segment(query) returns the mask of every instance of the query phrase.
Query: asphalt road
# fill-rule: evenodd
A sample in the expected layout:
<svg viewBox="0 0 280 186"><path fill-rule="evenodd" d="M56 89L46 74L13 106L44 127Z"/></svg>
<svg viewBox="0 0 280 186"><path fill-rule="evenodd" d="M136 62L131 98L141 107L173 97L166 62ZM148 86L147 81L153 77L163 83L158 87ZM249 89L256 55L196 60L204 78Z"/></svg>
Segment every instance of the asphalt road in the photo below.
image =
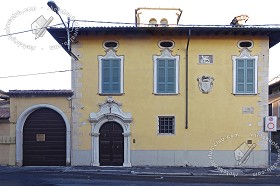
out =
<svg viewBox="0 0 280 186"><path fill-rule="evenodd" d="M119 186L117 185L126 186L169 186L196 185L194 186L201 185L203 186L208 185L245 185L256 185L260 186L269 185L280 185L280 175L269 176L243 177L221 176L193 176L159 175L136 175L128 173L120 172L102 172L72 171L70 172L58 170L27 170L14 171L2 172L0 174L0 186L36 186L40 185L45 186L72 186L94 185L102 186L106 185L111 186Z"/></svg>

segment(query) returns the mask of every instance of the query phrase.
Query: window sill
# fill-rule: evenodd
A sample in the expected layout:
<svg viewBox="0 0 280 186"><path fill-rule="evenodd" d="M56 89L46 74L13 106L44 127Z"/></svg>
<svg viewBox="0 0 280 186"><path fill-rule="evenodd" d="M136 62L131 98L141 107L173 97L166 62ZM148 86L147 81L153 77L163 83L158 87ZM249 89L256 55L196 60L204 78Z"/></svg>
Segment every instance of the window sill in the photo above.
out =
<svg viewBox="0 0 280 186"><path fill-rule="evenodd" d="M171 96L169 95L173 96L171 95L175 96L180 94L178 93L154 93L152 94L157 95L162 96L160 95L165 96Z"/></svg>
<svg viewBox="0 0 280 186"><path fill-rule="evenodd" d="M232 93L233 95L240 96L251 96L249 95L254 96L259 94L257 93Z"/></svg>
<svg viewBox="0 0 280 186"><path fill-rule="evenodd" d="M175 133L158 133L158 136L175 136Z"/></svg>
<svg viewBox="0 0 280 186"><path fill-rule="evenodd" d="M98 95L103 96L121 96L125 94L123 93L98 93Z"/></svg>

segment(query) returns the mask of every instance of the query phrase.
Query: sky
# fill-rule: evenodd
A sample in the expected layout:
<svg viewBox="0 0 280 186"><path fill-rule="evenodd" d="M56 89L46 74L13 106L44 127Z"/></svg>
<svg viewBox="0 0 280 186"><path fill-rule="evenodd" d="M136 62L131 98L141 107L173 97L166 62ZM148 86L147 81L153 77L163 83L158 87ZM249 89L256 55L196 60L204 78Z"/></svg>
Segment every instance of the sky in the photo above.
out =
<svg viewBox="0 0 280 186"><path fill-rule="evenodd" d="M1 2L2 7L0 13L0 52L1 56L0 63L0 89L5 91L14 90L38 90L71 89L71 75L69 70L71 69L71 60L67 53L61 48L48 32L41 33L41 37L36 38L37 32L35 30L18 34L13 34L10 38L7 34L27 31L37 27L45 21L49 20L51 26L62 23L60 18L52 11L47 6L47 0L10 0ZM181 8L183 12L180 20L180 24L189 25L228 25L235 16L245 14L249 15L248 25L280 24L280 13L278 5L278 0L219 0L118 0L106 0L101 1L79 0L80 1L55 0L56 4L61 8L61 16L66 23L68 15L71 19L82 20L97 21L118 22L135 23L134 13L135 9L140 7L165 8ZM280 74L280 62L277 55L280 53L280 43L269 50L270 57L269 78L272 79ZM74 22L80 26L89 26L82 22Z"/></svg>

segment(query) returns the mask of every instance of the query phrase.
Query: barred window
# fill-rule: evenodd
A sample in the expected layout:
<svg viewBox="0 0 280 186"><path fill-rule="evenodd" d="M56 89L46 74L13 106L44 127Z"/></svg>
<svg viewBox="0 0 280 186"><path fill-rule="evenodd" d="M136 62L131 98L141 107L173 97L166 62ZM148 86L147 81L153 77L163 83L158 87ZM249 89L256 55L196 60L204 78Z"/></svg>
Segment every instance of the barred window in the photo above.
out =
<svg viewBox="0 0 280 186"><path fill-rule="evenodd" d="M173 116L159 116L158 119L158 133L161 134L174 134L175 132L175 117Z"/></svg>

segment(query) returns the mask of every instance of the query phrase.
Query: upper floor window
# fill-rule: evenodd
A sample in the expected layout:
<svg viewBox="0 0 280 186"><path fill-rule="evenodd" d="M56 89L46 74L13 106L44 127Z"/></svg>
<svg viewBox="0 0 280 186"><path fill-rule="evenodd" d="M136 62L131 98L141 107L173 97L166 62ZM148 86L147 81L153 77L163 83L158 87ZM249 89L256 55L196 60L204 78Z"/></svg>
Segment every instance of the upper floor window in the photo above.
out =
<svg viewBox="0 0 280 186"><path fill-rule="evenodd" d="M105 41L103 44L103 48L108 49L114 49L118 48L118 42L113 40L109 40L111 41Z"/></svg>
<svg viewBox="0 0 280 186"><path fill-rule="evenodd" d="M161 51L162 54L153 56L154 66L154 93L157 94L178 94L179 92L179 57L178 55L174 56L172 56L171 52L172 51L167 48L166 48Z"/></svg>
<svg viewBox="0 0 280 186"><path fill-rule="evenodd" d="M99 94L123 94L123 66L124 56L120 56L116 55L116 51L111 48L106 50L106 55L104 56L98 56L99 68Z"/></svg>
<svg viewBox="0 0 280 186"><path fill-rule="evenodd" d="M247 48L242 48L240 56L234 56L232 57L233 63L233 93L236 94L257 94L257 88L258 83L257 74L257 68L258 56L252 56L251 57L250 52Z"/></svg>

